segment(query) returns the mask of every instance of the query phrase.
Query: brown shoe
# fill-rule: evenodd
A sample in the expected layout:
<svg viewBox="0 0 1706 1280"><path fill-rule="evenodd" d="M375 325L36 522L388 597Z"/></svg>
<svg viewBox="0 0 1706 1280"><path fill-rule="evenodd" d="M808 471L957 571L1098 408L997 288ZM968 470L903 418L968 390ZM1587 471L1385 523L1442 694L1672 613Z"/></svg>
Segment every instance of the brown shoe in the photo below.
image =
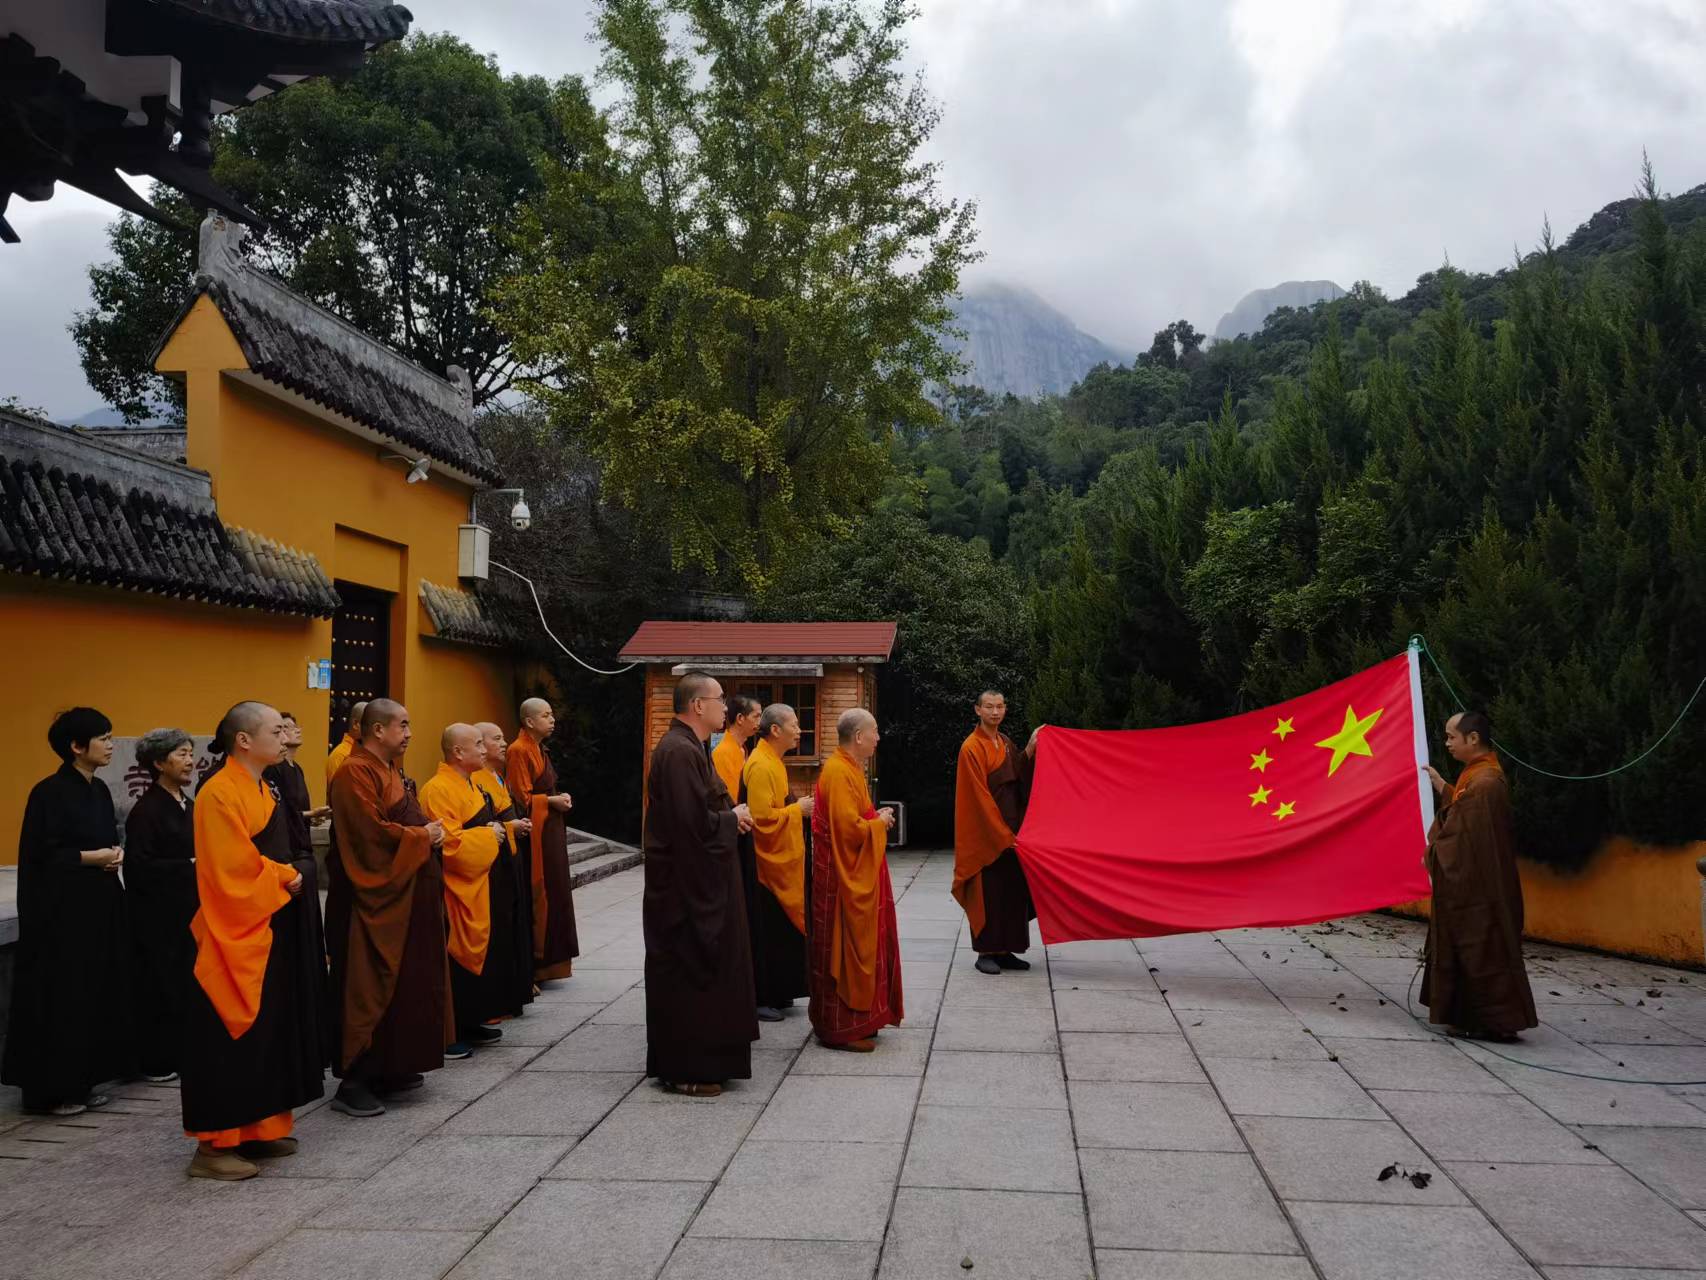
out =
<svg viewBox="0 0 1706 1280"><path fill-rule="evenodd" d="M240 1181L256 1177L260 1171L257 1165L239 1155L234 1150L212 1150L199 1148L188 1168L188 1177L227 1181Z"/></svg>
<svg viewBox="0 0 1706 1280"><path fill-rule="evenodd" d="M250 1160L280 1158L295 1154L299 1147L298 1139L289 1136L271 1140L263 1140L241 1143L237 1149L239 1155Z"/></svg>
<svg viewBox="0 0 1706 1280"><path fill-rule="evenodd" d="M875 1038L863 1038L841 1043L831 1043L820 1041L828 1049L860 1053L867 1053L874 1052L876 1045Z"/></svg>
<svg viewBox="0 0 1706 1280"><path fill-rule="evenodd" d="M666 1087L678 1094L690 1097L713 1098L720 1096L723 1091L722 1085L715 1083L691 1082L681 1082L679 1083L669 1083Z"/></svg>

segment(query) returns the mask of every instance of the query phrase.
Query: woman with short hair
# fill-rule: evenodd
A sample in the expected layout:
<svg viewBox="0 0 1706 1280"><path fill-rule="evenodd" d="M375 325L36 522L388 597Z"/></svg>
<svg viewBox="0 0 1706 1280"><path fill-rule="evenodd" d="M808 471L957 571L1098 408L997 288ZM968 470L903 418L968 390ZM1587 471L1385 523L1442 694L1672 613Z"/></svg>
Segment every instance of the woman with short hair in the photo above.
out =
<svg viewBox="0 0 1706 1280"><path fill-rule="evenodd" d="M189 927L198 906L194 853L193 801L188 793L195 780L196 751L190 734L178 728L153 729L137 741L136 762L151 774L154 782L134 804L126 820L125 877L138 964L136 984L140 1066L145 1079L160 1084L177 1078L182 1048L184 995L192 978L197 949Z"/></svg>
<svg viewBox="0 0 1706 1280"><path fill-rule="evenodd" d="M24 812L19 841L18 907L19 927L11 1014L0 1081L22 1088L24 1109L63 1117L109 1102L94 1086L130 1075L135 1067L129 973L131 955L124 889L118 873L123 861L110 791L94 774L113 757L112 724L95 708L76 707L55 718L47 737L62 765L32 789Z"/></svg>

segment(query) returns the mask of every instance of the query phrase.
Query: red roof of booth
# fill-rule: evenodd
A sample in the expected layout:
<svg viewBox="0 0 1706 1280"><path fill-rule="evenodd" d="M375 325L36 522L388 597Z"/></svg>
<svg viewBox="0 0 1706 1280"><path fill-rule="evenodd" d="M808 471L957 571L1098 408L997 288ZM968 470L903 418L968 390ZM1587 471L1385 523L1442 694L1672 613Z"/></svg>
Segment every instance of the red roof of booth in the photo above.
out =
<svg viewBox="0 0 1706 1280"><path fill-rule="evenodd" d="M891 622L752 623L746 622L646 621L621 650L620 660L633 662L722 658L729 659L809 659L846 658L880 662L890 657L896 639L897 625Z"/></svg>

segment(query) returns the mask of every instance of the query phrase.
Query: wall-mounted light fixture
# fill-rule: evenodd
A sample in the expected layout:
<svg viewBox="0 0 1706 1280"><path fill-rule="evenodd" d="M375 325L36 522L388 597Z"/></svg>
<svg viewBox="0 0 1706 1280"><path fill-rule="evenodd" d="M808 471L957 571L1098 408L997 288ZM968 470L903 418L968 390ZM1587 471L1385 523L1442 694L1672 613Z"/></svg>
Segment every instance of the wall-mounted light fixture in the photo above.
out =
<svg viewBox="0 0 1706 1280"><path fill-rule="evenodd" d="M431 463L428 457L411 458L406 455L394 453L385 453L381 455L381 460L398 460L411 464L406 477L406 483L413 485L427 479L430 473Z"/></svg>

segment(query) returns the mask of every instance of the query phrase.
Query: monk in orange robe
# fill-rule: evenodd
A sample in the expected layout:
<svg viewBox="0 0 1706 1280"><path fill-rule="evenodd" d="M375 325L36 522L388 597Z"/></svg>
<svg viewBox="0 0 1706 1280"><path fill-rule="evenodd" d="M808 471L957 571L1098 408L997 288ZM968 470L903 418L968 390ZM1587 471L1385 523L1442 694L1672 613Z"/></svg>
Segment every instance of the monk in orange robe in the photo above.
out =
<svg viewBox="0 0 1706 1280"><path fill-rule="evenodd" d="M793 796L783 757L797 746L802 732L794 708L780 702L762 709L757 742L744 763L742 799L748 806L752 822L752 877L748 887L748 913L758 1017L764 1021L782 1020L784 1010L809 993L805 947L805 829L812 816L813 798Z"/></svg>
<svg viewBox="0 0 1706 1280"><path fill-rule="evenodd" d="M735 804L742 802L743 774L750 742L757 733L761 712L759 703L749 695L729 693L725 695L727 726L712 751L712 766Z"/></svg>
<svg viewBox="0 0 1706 1280"><path fill-rule="evenodd" d="M344 1114L365 1119L385 1113L378 1096L420 1087L426 1072L443 1066L445 1047L455 1039L449 995L442 870L437 852L444 828L423 814L401 771L399 763L413 736L407 709L390 699L374 699L363 712L362 740L328 788L333 811L332 846L328 855L327 941L331 966L337 1071L343 1081L330 1106Z"/></svg>
<svg viewBox="0 0 1706 1280"><path fill-rule="evenodd" d="M855 708L844 712L838 720L838 750L822 766L814 797L810 933L810 1020L821 1043L830 1048L872 1052L880 1027L900 1024L903 1016L901 967L892 886L886 860L886 840L896 818L892 808L873 808L865 772L881 735L870 712Z"/></svg>
<svg viewBox="0 0 1706 1280"><path fill-rule="evenodd" d="M506 836L493 877L509 876L508 896L511 900L508 956L500 953L495 959L488 952L488 965L496 982L514 988L503 1007L514 1011L499 1016L518 1016L533 999L533 947L530 888L524 856L524 842L531 832L531 822L509 792L503 778L509 745L501 728L493 722L475 724L486 753L484 766L472 775L473 783L491 798L497 819L504 825ZM494 912L502 914L494 899Z"/></svg>
<svg viewBox="0 0 1706 1280"><path fill-rule="evenodd" d="M952 893L966 913L978 959L975 967L986 975L1031 967L1015 954L1029 949L1029 922L1036 914L1015 848L1015 836L1022 821L1035 751L1035 733L1022 754L1001 730L1007 709L1003 693L986 689L974 705L979 724L961 745L957 763L955 813L955 866Z"/></svg>
<svg viewBox="0 0 1706 1280"><path fill-rule="evenodd" d="M290 914L300 907L305 878L294 864L285 812L261 777L266 768L284 758L284 724L278 710L259 702L242 702L225 714L215 744L226 754L225 766L198 789L194 813L196 875L200 906L190 925L197 953L186 1023L181 1098L185 1134L199 1140L189 1176L231 1181L254 1177L260 1170L253 1160L293 1154L293 1109L322 1096L324 1067L319 1052L319 1010L305 980L321 958L301 955L302 930Z"/></svg>
<svg viewBox="0 0 1706 1280"><path fill-rule="evenodd" d="M509 956L513 918L513 884L498 861L507 835L496 816L492 799L475 785L471 776L485 763L485 750L478 731L470 724L453 723L444 730L441 743L443 759L434 775L420 789L420 807L444 827L443 860L452 992L458 1046L478 1047L502 1040L501 1029L483 1024L502 1015L521 1011L510 1002L515 984L497 978L496 967ZM494 884L493 866L500 868Z"/></svg>
<svg viewBox="0 0 1706 1280"><path fill-rule="evenodd" d="M1516 860L1508 787L1499 758L1493 748L1491 723L1483 713L1467 712L1451 717L1446 726L1446 750L1465 767L1453 785L1429 765L1428 771L1440 802L1429 837L1426 865L1433 888L1421 999L1429 1007L1429 1022L1447 1025L1452 1035L1505 1042L1539 1023L1523 959L1524 904Z"/></svg>
<svg viewBox="0 0 1706 1280"><path fill-rule="evenodd" d="M358 701L351 706L346 734L329 752L325 772L325 781L329 791L331 781L347 760L351 753L361 740L361 726L367 705L366 701Z"/></svg>
<svg viewBox="0 0 1706 1280"><path fill-rule="evenodd" d="M569 793L557 791L557 775L543 744L556 729L554 710L543 698L529 698L520 706L521 729L510 745L506 765L507 788L516 803L524 808L531 823L528 849L535 984L567 977L572 973L572 961L578 954L578 939L572 896L572 877L568 860L566 815L573 806Z"/></svg>

